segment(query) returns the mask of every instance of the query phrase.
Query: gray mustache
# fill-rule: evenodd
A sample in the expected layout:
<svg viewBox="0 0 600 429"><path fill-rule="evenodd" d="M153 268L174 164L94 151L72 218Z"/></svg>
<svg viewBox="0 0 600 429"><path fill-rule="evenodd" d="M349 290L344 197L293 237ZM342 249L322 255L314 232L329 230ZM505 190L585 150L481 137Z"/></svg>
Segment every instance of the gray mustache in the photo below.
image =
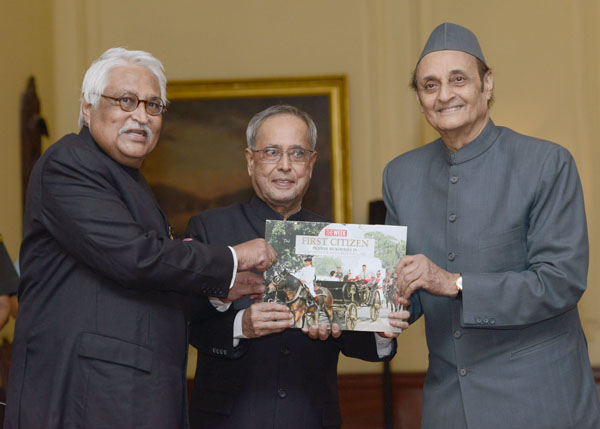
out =
<svg viewBox="0 0 600 429"><path fill-rule="evenodd" d="M118 135L122 135L122 134L130 131L131 130L139 129L143 130L146 134L147 139L151 139L151 138L153 134L151 130L147 125L143 125L136 122L135 123L128 125L123 126L118 132Z"/></svg>

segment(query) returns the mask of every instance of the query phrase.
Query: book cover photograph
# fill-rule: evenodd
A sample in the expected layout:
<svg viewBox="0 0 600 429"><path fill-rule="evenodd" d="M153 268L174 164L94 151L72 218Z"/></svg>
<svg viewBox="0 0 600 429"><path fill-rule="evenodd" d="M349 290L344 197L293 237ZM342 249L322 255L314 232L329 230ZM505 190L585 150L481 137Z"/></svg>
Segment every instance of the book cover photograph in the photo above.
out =
<svg viewBox="0 0 600 429"><path fill-rule="evenodd" d="M400 259L405 255L407 230L406 226L350 224L267 220L265 239L278 253L278 260L264 273L266 289L262 301L280 303L288 306L294 317L294 327L300 328L322 323L337 323L342 330L400 332L401 329L389 326L388 313L400 310L399 300L394 269Z"/></svg>

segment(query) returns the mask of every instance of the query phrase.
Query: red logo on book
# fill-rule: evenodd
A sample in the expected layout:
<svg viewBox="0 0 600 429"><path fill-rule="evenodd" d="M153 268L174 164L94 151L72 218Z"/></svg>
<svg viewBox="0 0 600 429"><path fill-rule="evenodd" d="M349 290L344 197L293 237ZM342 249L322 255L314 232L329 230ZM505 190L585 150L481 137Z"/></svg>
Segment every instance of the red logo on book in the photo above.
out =
<svg viewBox="0 0 600 429"><path fill-rule="evenodd" d="M325 229L325 236L342 237L347 237L348 231L344 229Z"/></svg>

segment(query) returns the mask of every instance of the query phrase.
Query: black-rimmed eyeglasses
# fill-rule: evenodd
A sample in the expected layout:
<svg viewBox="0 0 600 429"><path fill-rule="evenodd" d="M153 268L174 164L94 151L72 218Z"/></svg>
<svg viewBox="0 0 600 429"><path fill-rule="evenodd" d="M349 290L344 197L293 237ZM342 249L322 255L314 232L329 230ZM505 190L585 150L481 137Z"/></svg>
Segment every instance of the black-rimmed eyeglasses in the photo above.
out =
<svg viewBox="0 0 600 429"><path fill-rule="evenodd" d="M143 100L138 98L135 94L126 94L120 97L114 97L102 94L101 93L101 97L113 100L118 102L122 110L128 112L132 112L136 110L140 102L144 103L146 112L150 115L157 116L161 114L166 111L166 107L163 104L161 99L157 97L154 97L147 100Z"/></svg>
<svg viewBox="0 0 600 429"><path fill-rule="evenodd" d="M296 163L307 163L312 155L315 151L300 148L296 148L287 150L283 150L278 148L267 148L263 149L257 150L252 149L252 152L259 153L259 159L264 162L269 163L277 163L281 160L284 153L287 154L291 162Z"/></svg>

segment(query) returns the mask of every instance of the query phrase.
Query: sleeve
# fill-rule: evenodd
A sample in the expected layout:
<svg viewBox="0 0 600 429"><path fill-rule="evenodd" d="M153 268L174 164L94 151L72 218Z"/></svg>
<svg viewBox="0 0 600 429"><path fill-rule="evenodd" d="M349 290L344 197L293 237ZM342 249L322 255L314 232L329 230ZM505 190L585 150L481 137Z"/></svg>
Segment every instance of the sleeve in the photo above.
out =
<svg viewBox="0 0 600 429"><path fill-rule="evenodd" d="M520 272L483 273L463 273L462 312L462 326L493 328L517 327L539 322L561 314L575 307L586 288L588 261L588 244L586 220L582 189L574 160L565 149L560 148L549 153L543 161L541 172L537 180L535 195L529 213L527 237L527 270Z"/></svg>
<svg viewBox="0 0 600 429"><path fill-rule="evenodd" d="M247 351L248 341L241 339L234 348L233 334L235 318L238 312L231 304L228 310L223 312L218 311L206 297L194 297L192 304L192 309L190 329L190 342L200 353L224 359L237 359ZM197 215L190 220L185 235L201 242L208 242L207 232L201 215Z"/></svg>
<svg viewBox="0 0 600 429"><path fill-rule="evenodd" d="M391 168L391 164L387 164L383 172L382 185L382 193L386 209L386 218L385 223L388 225L398 225L400 224L398 220L392 195L389 186L390 181L389 176ZM411 296L409 309L410 315L409 323L413 323L423 314L421 304L419 291Z"/></svg>
<svg viewBox="0 0 600 429"><path fill-rule="evenodd" d="M339 338L336 339L338 342L341 352L346 356L373 362L384 361L389 361L396 355L397 345L396 339L392 339L392 352L388 355L382 358L379 357L376 341L375 337L372 332L365 332L343 331Z"/></svg>
<svg viewBox="0 0 600 429"><path fill-rule="evenodd" d="M190 328L190 344L194 346L198 351L204 354L224 359L237 359L247 351L248 341L240 339L238 345L234 347L233 334L235 317L238 312L231 306L226 312L218 312L206 297L194 297L192 305L192 312Z"/></svg>
<svg viewBox="0 0 600 429"><path fill-rule="evenodd" d="M123 196L125 192L138 192L137 188L128 189L114 177L110 166L92 152L67 146L55 151L46 159L41 172L41 222L62 247L80 262L124 287L131 288L164 290L222 297L227 296L232 275L233 259L230 250L225 246L209 246L196 242L184 242L180 240L172 240L155 230L144 229L134 217Z"/></svg>
<svg viewBox="0 0 600 429"><path fill-rule="evenodd" d="M399 225L399 223L395 209L391 192L390 192L388 175L389 177L391 166L388 163L384 169L382 181L382 193L384 201L386 208L386 219L385 223L389 225Z"/></svg>
<svg viewBox="0 0 600 429"><path fill-rule="evenodd" d="M0 236L0 295L14 295L18 292L19 278L17 272L4 245L1 234Z"/></svg>

